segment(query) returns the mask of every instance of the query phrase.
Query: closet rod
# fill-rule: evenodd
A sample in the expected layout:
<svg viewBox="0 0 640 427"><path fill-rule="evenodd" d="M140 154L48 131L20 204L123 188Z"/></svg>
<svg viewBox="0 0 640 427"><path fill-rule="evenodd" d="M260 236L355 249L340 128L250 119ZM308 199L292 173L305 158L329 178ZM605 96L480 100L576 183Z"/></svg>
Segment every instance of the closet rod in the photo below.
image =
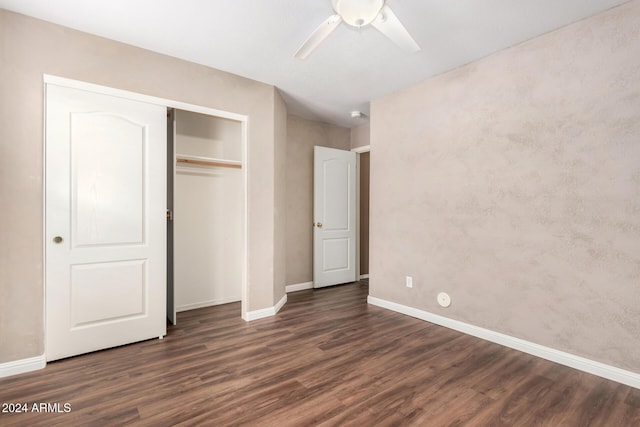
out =
<svg viewBox="0 0 640 427"><path fill-rule="evenodd" d="M177 158L177 163L183 163L203 165L210 166L214 166L232 168L240 168L243 166L240 164L230 163L215 161L200 160L192 159L181 158Z"/></svg>

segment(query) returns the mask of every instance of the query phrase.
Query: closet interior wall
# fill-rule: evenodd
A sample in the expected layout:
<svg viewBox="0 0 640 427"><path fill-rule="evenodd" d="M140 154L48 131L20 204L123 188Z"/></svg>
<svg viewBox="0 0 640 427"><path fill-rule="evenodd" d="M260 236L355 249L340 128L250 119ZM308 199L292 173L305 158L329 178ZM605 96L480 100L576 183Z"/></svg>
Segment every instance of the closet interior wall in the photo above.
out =
<svg viewBox="0 0 640 427"><path fill-rule="evenodd" d="M176 312L241 300L243 223L242 168L242 128L240 122L176 109L176 159L174 201L174 279Z"/></svg>

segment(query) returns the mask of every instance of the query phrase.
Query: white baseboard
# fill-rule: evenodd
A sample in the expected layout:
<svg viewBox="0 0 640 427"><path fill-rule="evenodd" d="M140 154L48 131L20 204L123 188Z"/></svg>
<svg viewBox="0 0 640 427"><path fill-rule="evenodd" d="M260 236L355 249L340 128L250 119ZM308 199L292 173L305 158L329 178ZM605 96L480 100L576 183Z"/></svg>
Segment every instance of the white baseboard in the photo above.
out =
<svg viewBox="0 0 640 427"><path fill-rule="evenodd" d="M206 301L196 303L180 305L181 306L176 306L176 312L181 312L211 306L224 304L241 301L241 297L231 297L229 298L225 298Z"/></svg>
<svg viewBox="0 0 640 427"><path fill-rule="evenodd" d="M41 369L46 366L46 360L44 354L39 356L8 362L0 363L0 378L5 377L11 376Z"/></svg>
<svg viewBox="0 0 640 427"><path fill-rule="evenodd" d="M360 275L359 278L360 279L367 279L369 278L369 274L362 274L364 275Z"/></svg>
<svg viewBox="0 0 640 427"><path fill-rule="evenodd" d="M283 307L287 300L287 295L285 294L278 302L275 306L253 311L246 312L244 320L247 321L251 321L273 316Z"/></svg>
<svg viewBox="0 0 640 427"><path fill-rule="evenodd" d="M287 297L286 292L285 294L278 302L274 307L274 315L278 313L283 306L284 306L287 301Z"/></svg>
<svg viewBox="0 0 640 427"><path fill-rule="evenodd" d="M312 289L313 287L313 282L304 282L306 283L301 283L297 284L287 285L285 289L286 293L294 292L303 290Z"/></svg>
<svg viewBox="0 0 640 427"><path fill-rule="evenodd" d="M592 374L630 386L640 389L640 374L588 359L558 350L469 324L414 308L374 297L368 295L368 303L377 306L439 325L520 351Z"/></svg>

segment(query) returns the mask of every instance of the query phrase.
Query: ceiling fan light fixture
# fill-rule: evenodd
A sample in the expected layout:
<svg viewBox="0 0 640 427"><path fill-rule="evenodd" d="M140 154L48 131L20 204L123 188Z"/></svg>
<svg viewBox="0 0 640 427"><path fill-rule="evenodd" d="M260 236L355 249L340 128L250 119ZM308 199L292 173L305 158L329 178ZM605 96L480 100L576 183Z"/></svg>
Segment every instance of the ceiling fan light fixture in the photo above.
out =
<svg viewBox="0 0 640 427"><path fill-rule="evenodd" d="M333 8L337 13L331 16L321 23L305 41L295 54L295 58L303 60L307 57L325 40L333 33L342 22L351 26L359 28L366 25L371 25L402 49L410 53L414 53L420 50L419 46L411 36L391 9L384 0L331 0Z"/></svg>
<svg viewBox="0 0 640 427"><path fill-rule="evenodd" d="M332 0L333 7L337 14L339 14L344 22L352 26L359 28L373 22L380 12L386 0Z"/></svg>

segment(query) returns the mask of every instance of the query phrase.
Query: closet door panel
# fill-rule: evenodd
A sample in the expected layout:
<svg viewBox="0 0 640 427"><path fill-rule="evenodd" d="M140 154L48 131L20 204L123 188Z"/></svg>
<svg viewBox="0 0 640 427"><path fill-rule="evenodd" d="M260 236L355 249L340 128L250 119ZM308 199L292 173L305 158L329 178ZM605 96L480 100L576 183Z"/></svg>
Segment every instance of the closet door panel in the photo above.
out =
<svg viewBox="0 0 640 427"><path fill-rule="evenodd" d="M165 211L166 205L166 107L136 100L136 94L116 96L87 89L46 84L45 146L45 283L46 357L49 361L165 335L166 259Z"/></svg>

